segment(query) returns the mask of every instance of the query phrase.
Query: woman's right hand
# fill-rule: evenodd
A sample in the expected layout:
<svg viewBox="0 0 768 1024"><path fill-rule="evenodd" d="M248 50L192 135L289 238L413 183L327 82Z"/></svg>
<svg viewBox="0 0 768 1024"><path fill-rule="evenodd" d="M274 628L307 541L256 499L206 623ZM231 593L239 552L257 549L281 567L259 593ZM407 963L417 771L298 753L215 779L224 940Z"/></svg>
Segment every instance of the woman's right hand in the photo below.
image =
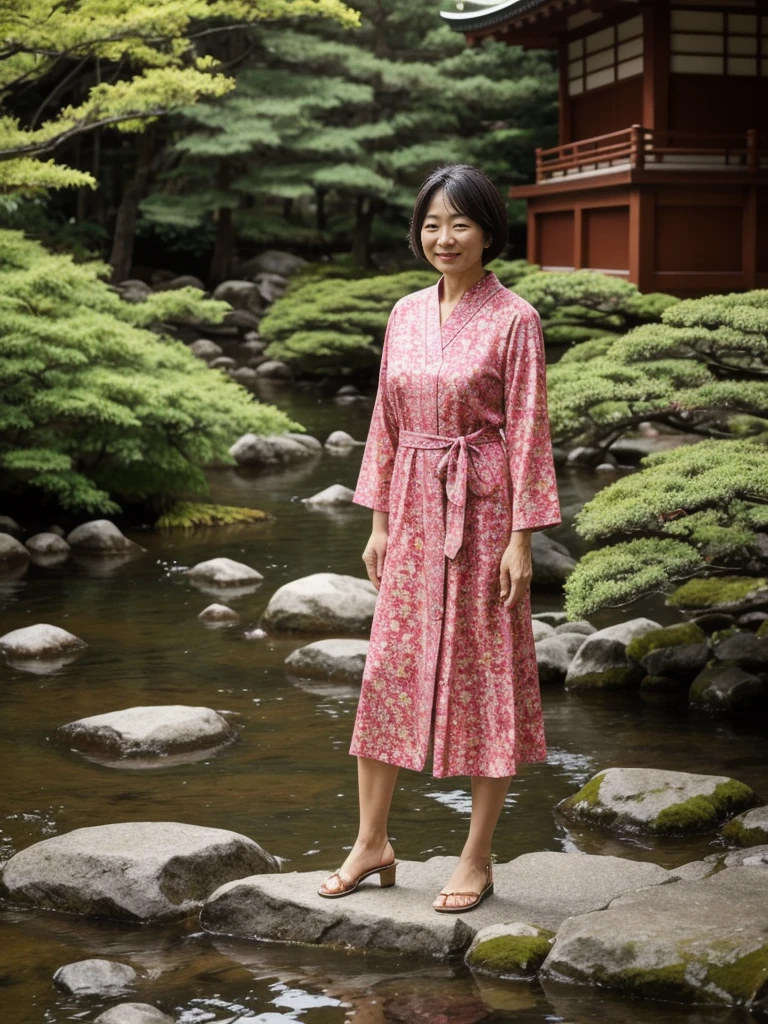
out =
<svg viewBox="0 0 768 1024"><path fill-rule="evenodd" d="M388 530L385 524L374 524L371 535L365 548L362 557L370 580L378 592L383 571L388 539Z"/></svg>

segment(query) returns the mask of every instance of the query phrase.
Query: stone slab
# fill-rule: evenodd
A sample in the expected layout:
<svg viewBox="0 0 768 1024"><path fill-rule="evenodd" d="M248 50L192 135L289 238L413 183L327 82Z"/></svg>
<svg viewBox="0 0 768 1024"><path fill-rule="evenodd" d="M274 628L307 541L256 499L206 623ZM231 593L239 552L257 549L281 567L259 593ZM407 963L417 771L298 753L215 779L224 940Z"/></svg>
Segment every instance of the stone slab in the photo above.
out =
<svg viewBox="0 0 768 1024"><path fill-rule="evenodd" d="M324 871L256 875L223 885L212 894L202 908L200 919L205 931L234 937L344 946L362 950L389 950L442 958L463 955L478 929L504 922L522 920L555 930L567 917L603 908L621 893L674 880L674 874L654 864L613 857L573 853L543 852L522 855L509 863L494 865L495 893L471 914L440 915L430 905L449 877L456 863L455 858L435 857L425 862L403 861L398 864L397 885L382 890L376 876L363 882L357 892L338 899L325 899L315 891L330 872Z"/></svg>

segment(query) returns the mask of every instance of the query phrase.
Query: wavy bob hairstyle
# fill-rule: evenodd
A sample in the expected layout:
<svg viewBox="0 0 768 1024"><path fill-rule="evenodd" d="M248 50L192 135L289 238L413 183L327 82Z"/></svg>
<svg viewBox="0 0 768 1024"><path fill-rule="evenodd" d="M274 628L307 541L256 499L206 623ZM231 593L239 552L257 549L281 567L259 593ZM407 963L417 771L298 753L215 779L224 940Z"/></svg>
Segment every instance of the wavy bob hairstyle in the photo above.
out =
<svg viewBox="0 0 768 1024"><path fill-rule="evenodd" d="M482 263L486 264L499 256L506 247L508 240L508 222L505 204L495 186L487 175L472 165L464 164L451 164L436 168L423 183L416 199L410 224L409 245L415 255L428 262L421 243L421 229L434 193L442 189L451 205L462 215L476 222L491 238L491 243L484 251Z"/></svg>

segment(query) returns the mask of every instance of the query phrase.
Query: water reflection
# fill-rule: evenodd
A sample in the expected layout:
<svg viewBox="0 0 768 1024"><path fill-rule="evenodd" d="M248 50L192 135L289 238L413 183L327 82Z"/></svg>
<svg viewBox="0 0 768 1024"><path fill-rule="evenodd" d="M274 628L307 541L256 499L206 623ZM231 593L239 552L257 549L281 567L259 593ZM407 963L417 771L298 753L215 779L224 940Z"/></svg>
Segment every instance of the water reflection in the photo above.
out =
<svg viewBox="0 0 768 1024"><path fill-rule="evenodd" d="M295 870L334 870L354 837L356 825L356 765L347 754L358 687L295 679L283 665L290 651L322 636L269 635L250 643L243 638L258 623L270 597L286 581L328 570L364 578L361 555L370 530L370 514L360 506L322 514L298 501L334 483L355 487L361 450L342 460L322 454L286 471L264 473L218 470L211 475L215 501L264 509L274 518L245 526L134 535L149 554L116 565L77 557L55 567L22 566L16 579L0 578L3 631L51 621L89 642L79 658L46 676L3 665L0 692L0 770L3 780L0 857L57 833L113 821L174 820L233 830L252 837ZM0 911L0 976L3 982L3 1018L18 1024L95 1019L100 1005L77 1003L53 989L50 976L62 964L96 955L127 961L144 973L136 999L157 1005L181 1019L231 1020L271 1014L282 1020L361 1024L456 1024L472 1020L501 1024L631 1024L749 1024L747 1013L615 1000L597 989L492 983L475 979L463 967L326 949L229 942L200 935L195 920L169 928L131 928L56 915ZM675 867L721 848L713 834L683 840L617 837L559 822L552 808L598 770L611 765L652 766L735 776L768 795L764 721L725 722L645 703L637 694L604 694L589 700L550 686L544 693L548 762L520 767L499 827L495 855L500 862L536 850L601 852ZM237 715L241 741L190 763L169 760L153 771L116 771L49 742L58 725L125 706L189 703ZM458 855L464 840L470 806L468 780L401 772L391 820L399 858L423 860L432 855ZM219 555L247 563L264 574L264 583L233 600L242 625L226 630L205 629L196 617L209 601L182 573L185 567ZM282 391L281 404L321 439L337 427L364 438L371 411L357 403L342 409L298 392ZM574 511L606 481L581 470L563 470L559 478L563 508ZM665 623L677 618L656 599L631 609ZM552 535L578 554L581 545L565 521ZM558 595L533 592L533 611L558 609ZM601 627L625 616L605 611L593 619Z"/></svg>

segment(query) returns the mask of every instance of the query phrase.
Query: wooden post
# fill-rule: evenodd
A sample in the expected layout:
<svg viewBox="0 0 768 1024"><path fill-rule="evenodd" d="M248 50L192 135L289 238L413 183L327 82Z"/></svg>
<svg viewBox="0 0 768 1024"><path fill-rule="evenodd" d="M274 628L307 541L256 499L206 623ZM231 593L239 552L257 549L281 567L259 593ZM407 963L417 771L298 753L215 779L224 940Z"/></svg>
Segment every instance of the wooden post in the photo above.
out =
<svg viewBox="0 0 768 1024"><path fill-rule="evenodd" d="M575 206L574 211L573 243L574 247L573 260L574 269L577 270L583 268L585 261L585 249L583 208L580 204Z"/></svg>
<svg viewBox="0 0 768 1024"><path fill-rule="evenodd" d="M642 169L644 166L645 153L644 149L645 143L645 129L640 125L634 123L631 127L631 146L630 167L638 169Z"/></svg>
<svg viewBox="0 0 768 1024"><path fill-rule="evenodd" d="M538 185L543 179L541 163L541 159L542 147L535 147L535 161L536 165L535 174L535 180Z"/></svg>

